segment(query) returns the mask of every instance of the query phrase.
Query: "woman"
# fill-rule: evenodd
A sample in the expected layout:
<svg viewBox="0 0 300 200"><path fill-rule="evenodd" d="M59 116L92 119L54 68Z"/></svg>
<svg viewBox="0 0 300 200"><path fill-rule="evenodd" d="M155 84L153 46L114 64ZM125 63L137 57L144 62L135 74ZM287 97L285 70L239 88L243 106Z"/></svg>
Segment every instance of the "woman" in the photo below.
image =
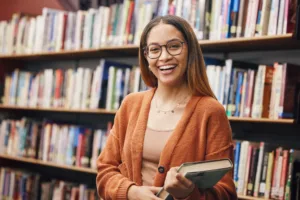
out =
<svg viewBox="0 0 300 200"><path fill-rule="evenodd" d="M155 196L162 186L176 199L216 199L237 199L231 172L225 175L213 188L201 191L196 188L191 181L176 173L176 168L185 162L208 160L224 158L233 158L233 148L231 130L223 107L217 101L209 85L201 50L195 35L189 24L181 18L174 16L165 16L153 19L145 28L142 34L140 43L139 56L142 77L146 84L153 88L147 91L131 94L126 97L116 115L114 123L104 150L98 158L97 190L101 197L105 199L123 199L136 200L161 199Z"/></svg>

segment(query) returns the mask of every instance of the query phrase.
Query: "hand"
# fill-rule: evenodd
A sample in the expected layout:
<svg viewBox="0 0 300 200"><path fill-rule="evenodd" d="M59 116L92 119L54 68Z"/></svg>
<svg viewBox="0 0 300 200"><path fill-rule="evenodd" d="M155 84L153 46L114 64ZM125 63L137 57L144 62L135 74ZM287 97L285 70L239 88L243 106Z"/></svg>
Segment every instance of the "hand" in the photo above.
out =
<svg viewBox="0 0 300 200"><path fill-rule="evenodd" d="M191 194L195 187L194 183L190 181L190 180L186 178L181 174L177 172L178 167L174 167L169 170L166 177L164 185L165 190L169 193L175 198L177 199L181 199L185 198Z"/></svg>
<svg viewBox="0 0 300 200"><path fill-rule="evenodd" d="M127 198L128 196L128 200L163 200L160 198L156 197L156 195L161 189L160 187L144 186L139 186L133 185L128 189Z"/></svg>

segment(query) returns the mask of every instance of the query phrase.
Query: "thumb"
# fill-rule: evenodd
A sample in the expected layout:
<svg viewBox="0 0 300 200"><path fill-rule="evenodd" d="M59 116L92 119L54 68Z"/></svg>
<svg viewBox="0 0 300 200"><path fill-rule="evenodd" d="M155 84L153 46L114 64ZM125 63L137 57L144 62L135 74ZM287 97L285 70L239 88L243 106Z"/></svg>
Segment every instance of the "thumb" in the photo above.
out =
<svg viewBox="0 0 300 200"><path fill-rule="evenodd" d="M156 187L152 186L148 188L151 189L149 190L155 194L159 192L162 188L163 187Z"/></svg>

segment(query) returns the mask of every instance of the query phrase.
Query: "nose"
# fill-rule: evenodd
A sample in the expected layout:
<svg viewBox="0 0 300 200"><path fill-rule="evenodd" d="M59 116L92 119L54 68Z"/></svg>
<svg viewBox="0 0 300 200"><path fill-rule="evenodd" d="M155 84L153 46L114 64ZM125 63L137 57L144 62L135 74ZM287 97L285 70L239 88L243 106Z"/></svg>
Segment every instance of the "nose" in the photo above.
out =
<svg viewBox="0 0 300 200"><path fill-rule="evenodd" d="M172 57L168 52L166 48L166 46L162 46L161 52L162 51L160 56L159 59L160 60L167 60L172 58Z"/></svg>

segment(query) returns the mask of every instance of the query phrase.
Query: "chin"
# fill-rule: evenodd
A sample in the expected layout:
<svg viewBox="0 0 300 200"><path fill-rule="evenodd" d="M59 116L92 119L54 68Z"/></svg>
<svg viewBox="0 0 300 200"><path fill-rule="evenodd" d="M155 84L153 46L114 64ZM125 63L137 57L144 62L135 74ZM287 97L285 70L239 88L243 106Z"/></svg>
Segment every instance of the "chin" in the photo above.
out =
<svg viewBox="0 0 300 200"><path fill-rule="evenodd" d="M177 87L182 84L183 84L183 82L178 80L160 80L160 82L159 80L160 84L165 86L172 87Z"/></svg>

